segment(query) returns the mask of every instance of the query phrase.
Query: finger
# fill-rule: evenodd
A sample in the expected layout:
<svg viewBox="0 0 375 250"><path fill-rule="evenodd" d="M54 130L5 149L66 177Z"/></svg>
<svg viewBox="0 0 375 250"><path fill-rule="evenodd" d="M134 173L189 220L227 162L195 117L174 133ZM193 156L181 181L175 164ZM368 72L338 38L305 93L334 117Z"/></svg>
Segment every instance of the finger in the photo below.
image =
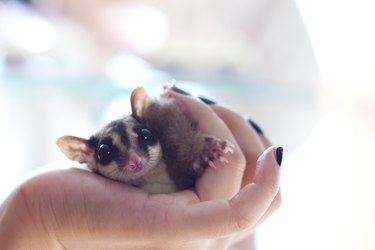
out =
<svg viewBox="0 0 375 250"><path fill-rule="evenodd" d="M240 148L231 132L223 121L206 105L189 96L182 95L173 91L167 90L166 95L173 98L182 109L187 116L197 127L203 134L212 135L224 140L228 140L235 145L234 151L232 154L228 153L225 156L229 163L215 161L216 168L209 168L205 170L201 177L197 180L196 189L199 196L202 200L217 199L230 199L237 193L240 188L244 170L245 168L245 160Z"/></svg>
<svg viewBox="0 0 375 250"><path fill-rule="evenodd" d="M257 133L259 136L265 147L266 148L270 147L272 144L269 139L265 135L263 131L258 124L253 121L252 119L248 118L246 120Z"/></svg>
<svg viewBox="0 0 375 250"><path fill-rule="evenodd" d="M233 245L231 245L231 249L245 249L254 250L256 245L254 234L248 234L243 237L239 238L236 237L236 239L233 243Z"/></svg>
<svg viewBox="0 0 375 250"><path fill-rule="evenodd" d="M269 138L263 135L261 135L260 138L263 143L263 144L265 147L266 148L267 148L273 145L269 139Z"/></svg>
<svg viewBox="0 0 375 250"><path fill-rule="evenodd" d="M273 200L270 206L258 222L257 221L256 227L257 227L261 224L269 217L280 207L282 202L282 197L280 189L279 191Z"/></svg>
<svg viewBox="0 0 375 250"><path fill-rule="evenodd" d="M254 227L254 228L258 228L259 224L260 225L269 217L281 206L282 200L280 189L279 191L273 200L270 206L260 219L258 221ZM235 242L241 242L252 236L254 232L252 228L247 230L246 230L241 233L235 235L234 243Z"/></svg>
<svg viewBox="0 0 375 250"><path fill-rule="evenodd" d="M246 169L242 181L242 186L246 185L252 181L254 177L256 162L259 156L264 152L265 148L263 141L258 132L259 130L254 129L254 127L248 125L249 124L242 115L224 106L218 105L212 105L211 107L221 119L225 122L228 127L232 132L240 147L246 159Z"/></svg>
<svg viewBox="0 0 375 250"><path fill-rule="evenodd" d="M281 200L282 202L280 188L277 193L270 206L262 217L257 223L257 225L261 224L264 220L270 216L275 210L281 206ZM275 152L276 156L276 160L279 166L280 167L282 163L283 155L283 149L282 147L278 147Z"/></svg>
<svg viewBox="0 0 375 250"><path fill-rule="evenodd" d="M257 132L260 137L261 140L264 144L265 148L267 148L271 146L272 145L268 138L265 136L263 131L258 124L253 121L252 119L248 118L247 119L248 123L250 124L253 129ZM203 102L208 105L213 106L217 104L218 104L218 102L208 97L204 96L198 95L198 98ZM177 88L177 91L185 95L190 95L191 97L191 94L183 90Z"/></svg>
<svg viewBox="0 0 375 250"><path fill-rule="evenodd" d="M246 230L252 230L256 226L258 222L268 210L279 190L279 166L275 159L276 147L271 147L264 152L258 161L254 182L244 187L234 198L229 201L218 200L199 203L187 208L182 215L185 225L187 235L193 238L208 237L221 237L226 236Z"/></svg>
<svg viewBox="0 0 375 250"><path fill-rule="evenodd" d="M258 221L256 224L255 228L256 228L261 224L277 210L281 205L282 201L282 197L280 189L279 190L277 194L274 199L273 199L271 204L267 210ZM236 240L236 242L239 242L248 237L254 232L251 230L247 230L235 236ZM280 165L283 157L283 153L282 151L278 153L282 155L277 156L277 160L279 165Z"/></svg>

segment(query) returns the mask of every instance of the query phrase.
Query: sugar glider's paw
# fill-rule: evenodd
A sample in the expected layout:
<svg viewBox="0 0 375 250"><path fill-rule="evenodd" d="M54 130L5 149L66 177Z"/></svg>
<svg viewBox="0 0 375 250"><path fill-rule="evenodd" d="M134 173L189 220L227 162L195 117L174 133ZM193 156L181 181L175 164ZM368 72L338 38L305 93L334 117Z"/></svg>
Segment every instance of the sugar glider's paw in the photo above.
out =
<svg viewBox="0 0 375 250"><path fill-rule="evenodd" d="M233 153L234 145L230 142L227 140L223 140L213 137L205 137L205 147L200 157L197 161L194 162L193 167L196 172L199 172L209 166L210 167L216 168L215 161L223 162L228 163L227 159L224 155L228 153Z"/></svg>

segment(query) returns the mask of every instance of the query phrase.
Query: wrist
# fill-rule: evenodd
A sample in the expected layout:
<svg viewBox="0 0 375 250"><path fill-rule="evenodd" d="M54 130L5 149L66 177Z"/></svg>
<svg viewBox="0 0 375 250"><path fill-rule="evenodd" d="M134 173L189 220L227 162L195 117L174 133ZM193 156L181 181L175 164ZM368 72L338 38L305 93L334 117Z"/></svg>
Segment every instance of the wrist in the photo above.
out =
<svg viewBox="0 0 375 250"><path fill-rule="evenodd" d="M29 199L22 190L22 187L19 187L10 195L0 207L0 246L4 249L10 249L8 250L19 249L61 249L53 241L46 231L43 228L41 219L35 216L35 209L31 208L32 204L27 200Z"/></svg>

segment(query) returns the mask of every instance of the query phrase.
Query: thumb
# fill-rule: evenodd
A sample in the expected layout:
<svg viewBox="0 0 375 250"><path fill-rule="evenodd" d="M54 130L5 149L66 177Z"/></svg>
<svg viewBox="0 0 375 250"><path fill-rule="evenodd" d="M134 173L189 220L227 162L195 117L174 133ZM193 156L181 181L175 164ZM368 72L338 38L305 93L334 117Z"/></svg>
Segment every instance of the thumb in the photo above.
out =
<svg viewBox="0 0 375 250"><path fill-rule="evenodd" d="M257 223L269 209L274 199L278 193L280 183L279 179L280 165L282 157L282 148L273 147L269 148L258 158L254 181L246 186L230 201L234 211L238 214L239 218L243 218L243 222L238 222L239 227L243 224L243 228L250 228L256 225L252 223Z"/></svg>

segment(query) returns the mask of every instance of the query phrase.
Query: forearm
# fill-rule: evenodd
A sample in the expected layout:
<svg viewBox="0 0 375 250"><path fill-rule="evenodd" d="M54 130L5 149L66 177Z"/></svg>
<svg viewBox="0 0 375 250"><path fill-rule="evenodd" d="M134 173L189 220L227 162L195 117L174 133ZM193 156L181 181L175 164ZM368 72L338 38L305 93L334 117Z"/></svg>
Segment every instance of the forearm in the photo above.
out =
<svg viewBox="0 0 375 250"><path fill-rule="evenodd" d="M34 250L32 249L61 249L51 238L46 231L42 229L42 223L32 214L28 205L26 199L22 193L21 188L19 188L14 191L0 207L0 249L7 249L11 250L15 249L19 250L26 249Z"/></svg>

